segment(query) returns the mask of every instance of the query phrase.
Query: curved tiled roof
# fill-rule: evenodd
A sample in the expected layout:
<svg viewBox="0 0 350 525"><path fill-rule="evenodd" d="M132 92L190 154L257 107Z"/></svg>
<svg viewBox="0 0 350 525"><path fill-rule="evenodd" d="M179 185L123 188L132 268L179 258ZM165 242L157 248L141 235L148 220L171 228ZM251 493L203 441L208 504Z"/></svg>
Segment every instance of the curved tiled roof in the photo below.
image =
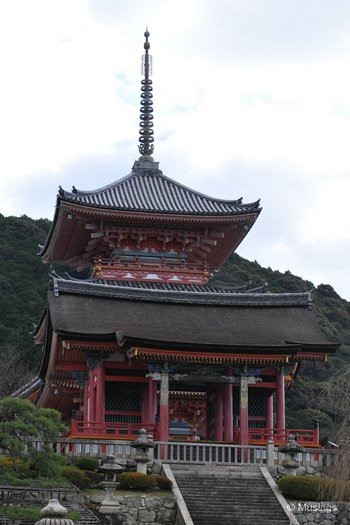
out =
<svg viewBox="0 0 350 525"><path fill-rule="evenodd" d="M231 347L236 346L289 346L293 344L325 345L334 349L337 345L328 341L320 329L319 321L315 310L309 307L307 294L236 294L176 292L127 288L69 281L55 281L53 290L49 291L48 300L50 319L54 333L77 334L85 339L90 334L97 338L101 336L106 339L115 335L121 341L132 338L135 342L148 341L159 342L160 348L164 348L163 343L187 346L191 348L195 345L218 347L224 345Z"/></svg>
<svg viewBox="0 0 350 525"><path fill-rule="evenodd" d="M85 296L129 300L133 301L183 304L202 305L214 305L268 307L309 307L311 303L311 296L310 292L294 293L263 293L249 290L244 292L221 289L206 285L200 290L192 285L165 285L161 283L145 283L139 284L128 282L114 282L66 279L53 277L50 286L56 297L67 294Z"/></svg>
<svg viewBox="0 0 350 525"><path fill-rule="evenodd" d="M60 198L67 201L86 206L93 207L131 211L182 214L217 215L233 215L259 211L259 201L248 204L242 203L242 199L234 200L225 200L212 198L191 189L165 176L158 168L158 163L137 161L134 165L131 174L105 187L92 191L83 191L73 188L72 192L60 189Z"/></svg>
<svg viewBox="0 0 350 525"><path fill-rule="evenodd" d="M24 399L26 398L36 390L38 390L41 385L42 381L38 376L33 377L30 381L10 395L10 397Z"/></svg>

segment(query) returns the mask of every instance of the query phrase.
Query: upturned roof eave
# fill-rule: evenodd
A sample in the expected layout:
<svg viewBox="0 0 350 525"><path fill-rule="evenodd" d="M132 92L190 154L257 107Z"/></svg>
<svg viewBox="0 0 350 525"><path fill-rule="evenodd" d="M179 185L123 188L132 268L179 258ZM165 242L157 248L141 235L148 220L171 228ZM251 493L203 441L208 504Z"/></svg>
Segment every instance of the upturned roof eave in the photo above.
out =
<svg viewBox="0 0 350 525"><path fill-rule="evenodd" d="M214 351L219 348L221 352L242 352L248 354L263 353L269 352L277 355L282 352L289 355L297 353L298 349L301 350L302 346L300 345L287 343L283 344L262 345L258 344L253 345L251 344L244 345L240 344L233 344L229 345L218 342L214 344L212 343L194 342L188 343L179 341L167 340L157 340L145 338L138 338L118 332L116 334L118 343L125 351L132 347L149 348L162 350L173 350L178 349L191 350L195 351L200 350L209 352Z"/></svg>
<svg viewBox="0 0 350 525"><path fill-rule="evenodd" d="M56 225L60 209L60 205L61 199L59 195L57 195L57 196L54 215L50 230L45 241L44 245L43 245L38 253L39 257L40 256L43 260L49 247L56 228Z"/></svg>
<svg viewBox="0 0 350 525"><path fill-rule="evenodd" d="M104 207L70 201L58 194L56 203L53 221L49 232L45 242L38 254L42 258L43 262L56 262L56 258L51 255L54 249L55 240L60 236L60 225L63 213L68 210L75 211L76 213L86 215L86 219L98 216L102 218L111 220L122 219L137 223L141 223L147 221L151 223L157 222L198 225L203 224L232 224L238 221L246 221L250 224L254 224L262 209L258 208L250 211L238 211L230 213L218 213L214 214L200 213L193 214L187 213L180 213L153 211L130 210ZM236 245L230 253L238 247ZM244 236L238 244L243 240Z"/></svg>
<svg viewBox="0 0 350 525"><path fill-rule="evenodd" d="M163 174L162 170L156 170L154 176L163 179L168 183L184 190L192 194L214 203L219 203L231 206L241 206L259 208L260 199L251 203L242 203L242 197L235 199L226 199L216 198L193 189ZM120 186L128 180L135 177L142 176L139 172L141 170L132 170L129 174L113 182L95 190L83 190L75 189L74 191L70 191L60 188L59 195L69 201L76 202L76 198L80 196L91 196L106 192L106 191Z"/></svg>
<svg viewBox="0 0 350 525"><path fill-rule="evenodd" d="M152 288L139 288L125 286L105 284L88 280L75 280L60 278L52 278L52 287L55 297L62 294L97 297L113 300L125 300L160 303L188 304L208 307L227 306L232 306L254 308L270 308L268 307L288 308L292 306L295 308L310 308L312 301L310 292L286 293L252 293L248 291L244 292L188 291L154 289Z"/></svg>
<svg viewBox="0 0 350 525"><path fill-rule="evenodd" d="M59 201L73 207L83 210L90 210L94 213L96 210L110 214L121 215L132 215L142 218L146 217L153 218L158 216L162 217L178 219L183 217L186 220L197 220L201 218L205 220L226 218L231 218L244 215L253 215L258 216L263 208L259 206L259 202L241 205L248 209L236 210L229 212L214 212L210 213L206 212L195 212L181 211L177 212L172 210L167 211L147 208L119 207L116 207L80 202L76 200L58 196Z"/></svg>

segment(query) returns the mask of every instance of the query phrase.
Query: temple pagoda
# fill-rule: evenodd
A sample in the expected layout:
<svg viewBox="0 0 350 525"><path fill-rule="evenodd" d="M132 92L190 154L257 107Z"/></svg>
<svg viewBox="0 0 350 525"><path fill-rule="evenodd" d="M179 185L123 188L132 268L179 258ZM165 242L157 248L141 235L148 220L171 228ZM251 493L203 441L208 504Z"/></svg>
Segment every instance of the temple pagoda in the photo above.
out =
<svg viewBox="0 0 350 525"><path fill-rule="evenodd" d="M285 426L285 391L291 384L302 361L323 361L337 348L322 335L309 293L273 294L260 289L229 289L210 286L210 275L221 266L242 241L260 214L260 202L244 203L242 199L228 200L216 199L193 190L165 176L153 158L153 120L152 81L150 77L149 32L145 31L139 146L140 158L135 161L130 174L105 187L90 191L59 189L52 228L40 253L44 263L63 263L89 276L83 279L52 274L47 299L47 307L35 331L35 341L43 347L43 356L38 378L21 393L35 395L37 406L58 409L69 426L69 437L76 438L131 440L143 426L159 441L180 440L200 440L243 444L265 443L270 439L284 443L288 431ZM297 430L299 442L309 445L318 444L317 431Z"/></svg>

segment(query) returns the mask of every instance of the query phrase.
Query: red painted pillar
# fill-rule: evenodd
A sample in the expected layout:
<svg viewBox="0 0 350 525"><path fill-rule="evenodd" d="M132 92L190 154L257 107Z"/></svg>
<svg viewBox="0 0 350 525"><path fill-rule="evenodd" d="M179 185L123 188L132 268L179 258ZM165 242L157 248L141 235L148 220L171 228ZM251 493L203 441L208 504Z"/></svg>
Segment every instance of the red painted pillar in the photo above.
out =
<svg viewBox="0 0 350 525"><path fill-rule="evenodd" d="M269 431L267 436L267 440L273 440L273 392L268 392L266 396L265 405L265 428Z"/></svg>
<svg viewBox="0 0 350 525"><path fill-rule="evenodd" d="M208 386L207 384L206 401L206 439L209 440L213 440L215 437L212 429L214 410L213 404L213 400L215 396L215 394L213 391L211 384L209 384Z"/></svg>
<svg viewBox="0 0 350 525"><path fill-rule="evenodd" d="M229 382L225 386L225 390L224 413L224 438L225 442L233 442L233 386L229 379ZM227 367L226 374L228 378L232 377L232 367Z"/></svg>
<svg viewBox="0 0 350 525"><path fill-rule="evenodd" d="M156 418L158 411L157 387L157 383L154 379L152 382L153 396L153 424L157 423L156 422Z"/></svg>
<svg viewBox="0 0 350 525"><path fill-rule="evenodd" d="M215 441L223 441L224 428L223 427L223 395L221 386L217 386L215 392Z"/></svg>
<svg viewBox="0 0 350 525"><path fill-rule="evenodd" d="M148 385L144 384L142 384L141 389L141 425L144 426L148 424L149 420L149 408L148 389Z"/></svg>
<svg viewBox="0 0 350 525"><path fill-rule="evenodd" d="M169 437L169 375L167 370L163 369L161 372L160 391L160 397L159 432L159 441L168 441Z"/></svg>
<svg viewBox="0 0 350 525"><path fill-rule="evenodd" d="M277 412L277 430L285 432L285 389L284 368L282 367L277 373Z"/></svg>
<svg viewBox="0 0 350 525"><path fill-rule="evenodd" d="M89 388L90 384L89 377L85 382L84 386L83 397L83 421L85 422L89 420L89 394L90 396Z"/></svg>
<svg viewBox="0 0 350 525"><path fill-rule="evenodd" d="M105 418L105 372L103 363L99 363L95 369L94 373L94 377L96 389L96 408L95 421L100 422L104 422Z"/></svg>
<svg viewBox="0 0 350 525"><path fill-rule="evenodd" d="M95 377L95 371L91 370L89 374L89 389L90 393L89 398L89 410L90 414L89 415L89 419L91 422L96 421L96 391L94 379Z"/></svg>
<svg viewBox="0 0 350 525"><path fill-rule="evenodd" d="M240 445L248 445L249 440L248 425L248 388L249 376L242 374L240 377Z"/></svg>
<svg viewBox="0 0 350 525"><path fill-rule="evenodd" d="M147 423L150 425L154 425L155 421L156 409L156 382L150 377L148 378L147 393Z"/></svg>

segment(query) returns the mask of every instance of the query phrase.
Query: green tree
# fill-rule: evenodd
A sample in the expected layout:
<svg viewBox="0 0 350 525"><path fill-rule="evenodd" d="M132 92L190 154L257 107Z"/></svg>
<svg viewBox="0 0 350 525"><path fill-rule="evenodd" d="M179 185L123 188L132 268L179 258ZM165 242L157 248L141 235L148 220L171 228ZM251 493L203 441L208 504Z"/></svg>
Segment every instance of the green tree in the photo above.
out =
<svg viewBox="0 0 350 525"><path fill-rule="evenodd" d="M38 408L29 401L15 398L6 398L0 401L0 448L4 450L11 458L13 463L13 467L16 471L19 459L27 458L30 464L31 468L37 472L39 476L50 477L57 473L57 470L61 464L61 457L55 454L48 444L67 429L62 423L60 414L56 410L50 409ZM42 445L41 449L37 450L33 443L33 438L40 438Z"/></svg>

